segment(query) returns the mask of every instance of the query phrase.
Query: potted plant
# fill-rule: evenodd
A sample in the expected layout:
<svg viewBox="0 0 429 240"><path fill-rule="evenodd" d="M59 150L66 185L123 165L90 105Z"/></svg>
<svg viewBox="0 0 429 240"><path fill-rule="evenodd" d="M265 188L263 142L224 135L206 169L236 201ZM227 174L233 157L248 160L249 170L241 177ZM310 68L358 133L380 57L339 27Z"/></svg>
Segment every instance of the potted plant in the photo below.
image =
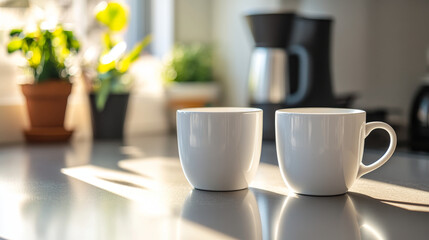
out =
<svg viewBox="0 0 429 240"><path fill-rule="evenodd" d="M96 139L119 139L123 137L123 132L129 96L133 80L128 71L132 63L137 60L141 52L151 42L151 37L147 36L130 51L126 52L127 45L118 34L126 27L128 20L128 12L123 4L116 2L101 2L96 8L96 12L95 19L107 29L102 36L102 50L97 63L96 70L96 76L87 78L89 80L90 92L90 102L92 119L93 137Z"/></svg>
<svg viewBox="0 0 429 240"><path fill-rule="evenodd" d="M32 75L33 83L29 84L22 84L21 89L26 99L27 107L31 126L30 129L24 131L27 141L55 141L68 140L73 132L64 129L64 121L68 97L71 91L70 73L71 57L79 51L79 43L72 31L65 29L61 24L55 25L51 25L44 22L40 22L33 31L26 31L23 29L14 29L10 31L10 40L7 46L8 53L20 52L26 60L26 67Z"/></svg>
<svg viewBox="0 0 429 240"><path fill-rule="evenodd" d="M171 128L174 129L176 124L176 110L183 108L212 106L217 103L219 92L219 87L214 81L212 71L212 64L211 49L209 46L200 44L176 44L166 60L162 74L165 84L168 109L168 114Z"/></svg>

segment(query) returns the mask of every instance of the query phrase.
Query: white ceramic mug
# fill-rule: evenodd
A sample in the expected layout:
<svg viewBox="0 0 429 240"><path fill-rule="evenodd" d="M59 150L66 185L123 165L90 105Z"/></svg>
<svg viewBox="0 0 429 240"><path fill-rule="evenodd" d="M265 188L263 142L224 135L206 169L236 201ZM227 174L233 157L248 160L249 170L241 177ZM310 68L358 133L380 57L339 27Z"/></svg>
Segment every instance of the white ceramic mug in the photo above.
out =
<svg viewBox="0 0 429 240"><path fill-rule="evenodd" d="M255 108L236 108L221 107L217 108L193 108L177 110L177 133L180 161L186 177L190 184L197 189L216 191L229 191L243 189L247 188L250 182L253 178L256 172L260 159L262 140L262 110Z"/></svg>
<svg viewBox="0 0 429 240"><path fill-rule="evenodd" d="M325 108L296 108L276 110L276 146L279 165L284 181L295 193L311 195L336 195L345 193L359 177L380 167L391 157L396 147L397 140L395 132L388 124L381 122L374 122L366 123L366 111L351 109ZM386 130L390 137L390 145L385 154L378 160L367 166L362 163L362 158L364 147L364 141L371 131L378 128Z"/></svg>

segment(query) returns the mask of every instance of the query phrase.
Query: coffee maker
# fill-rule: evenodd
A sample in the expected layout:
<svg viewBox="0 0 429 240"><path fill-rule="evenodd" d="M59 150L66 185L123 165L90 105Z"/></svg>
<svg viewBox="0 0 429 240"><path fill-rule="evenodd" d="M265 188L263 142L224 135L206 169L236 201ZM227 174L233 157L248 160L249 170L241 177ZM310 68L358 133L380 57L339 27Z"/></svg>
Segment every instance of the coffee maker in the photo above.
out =
<svg viewBox="0 0 429 240"><path fill-rule="evenodd" d="M247 15L246 19L255 43L255 47L252 53L249 72L249 81L250 105L264 110L264 139L275 140L275 111L280 108L301 107L338 107L338 101L334 98L331 80L330 57L331 26L333 21L331 18L313 18L300 16L292 12L284 13L268 13Z"/></svg>

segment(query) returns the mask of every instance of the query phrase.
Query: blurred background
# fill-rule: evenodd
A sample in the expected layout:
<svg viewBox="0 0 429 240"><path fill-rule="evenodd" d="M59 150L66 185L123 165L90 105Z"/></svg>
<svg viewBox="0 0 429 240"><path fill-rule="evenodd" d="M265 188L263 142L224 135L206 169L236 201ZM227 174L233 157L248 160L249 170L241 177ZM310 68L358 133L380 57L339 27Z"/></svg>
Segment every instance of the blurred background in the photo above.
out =
<svg viewBox="0 0 429 240"><path fill-rule="evenodd" d="M312 19L331 20L329 42L325 46L328 50L328 56L319 61L327 62L328 82L333 95L348 100L346 107L365 109L372 120L386 121L394 126L402 143L407 145L413 105L418 91L425 83L424 79L428 70L429 16L429 2L422 0L341 0L139 0L118 1L125 5L129 16L126 28L119 33L130 49L146 36L151 35L151 42L128 70L135 80L130 92L124 132L124 136L165 133L174 128L174 109L190 106L248 106L259 102L249 86L252 63L255 53L254 25L244 16L251 15L290 12ZM0 0L0 50L0 85L0 143L24 142L23 129L27 129L30 125L19 84L29 80L22 70L22 60L19 55L6 53L11 29L24 27L39 21L51 20L62 23L73 31L80 44L80 50L75 59L75 63L79 70L72 76L73 88L68 101L65 123L65 128L74 130L73 140L86 139L92 137L91 112L84 71L96 54L105 30L97 23L94 12L101 1L93 0ZM425 123L429 105L424 103L417 114ZM282 101L292 93L285 91L278 101ZM268 22L262 29L275 29ZM294 71L286 67L285 71ZM311 41L318 42L317 38Z"/></svg>

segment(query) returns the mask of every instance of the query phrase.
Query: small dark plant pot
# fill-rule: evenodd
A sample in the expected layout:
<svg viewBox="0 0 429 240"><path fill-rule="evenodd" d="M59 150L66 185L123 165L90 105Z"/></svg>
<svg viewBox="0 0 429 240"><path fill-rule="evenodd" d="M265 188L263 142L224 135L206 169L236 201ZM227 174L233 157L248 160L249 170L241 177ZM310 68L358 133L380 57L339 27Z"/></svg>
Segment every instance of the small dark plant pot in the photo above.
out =
<svg viewBox="0 0 429 240"><path fill-rule="evenodd" d="M124 134L123 133L129 97L129 94L110 94L105 105L105 108L101 111L97 111L95 103L95 95L91 93L89 96L90 97L91 117L92 121L93 137L95 139L122 139Z"/></svg>

